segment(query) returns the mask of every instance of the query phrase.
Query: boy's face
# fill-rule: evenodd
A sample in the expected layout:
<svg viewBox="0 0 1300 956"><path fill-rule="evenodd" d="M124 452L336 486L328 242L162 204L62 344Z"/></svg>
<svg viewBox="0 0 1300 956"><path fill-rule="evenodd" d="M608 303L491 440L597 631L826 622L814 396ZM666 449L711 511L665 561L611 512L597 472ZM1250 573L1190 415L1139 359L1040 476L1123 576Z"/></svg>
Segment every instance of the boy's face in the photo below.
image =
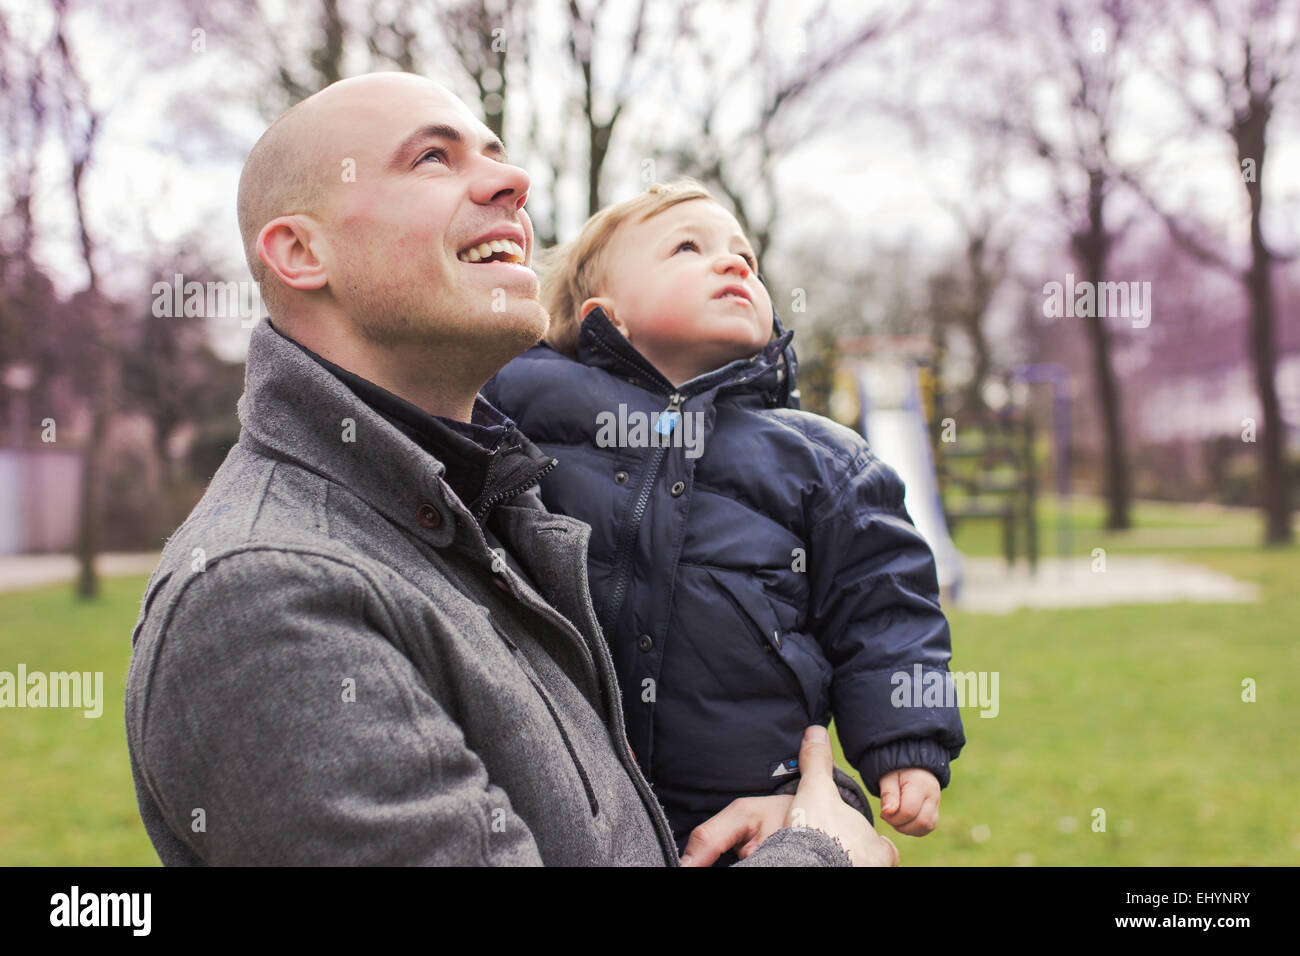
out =
<svg viewBox="0 0 1300 956"><path fill-rule="evenodd" d="M584 318L591 305L599 305L635 347L676 385L738 359L753 356L769 341L773 329L771 299L755 273L755 257L735 218L717 203L704 199L684 201L642 222L630 219L619 226L607 247L602 293L581 305Z"/></svg>

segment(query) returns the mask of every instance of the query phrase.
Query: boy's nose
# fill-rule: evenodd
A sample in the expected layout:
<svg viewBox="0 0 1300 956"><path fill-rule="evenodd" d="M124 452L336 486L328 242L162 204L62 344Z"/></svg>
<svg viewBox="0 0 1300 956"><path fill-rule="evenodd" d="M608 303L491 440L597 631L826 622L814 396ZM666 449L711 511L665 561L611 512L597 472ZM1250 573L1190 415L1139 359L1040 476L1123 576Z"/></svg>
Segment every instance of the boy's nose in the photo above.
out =
<svg viewBox="0 0 1300 956"><path fill-rule="evenodd" d="M737 272L741 278L747 278L750 272L748 264L744 258L738 254L730 253L721 257L714 266L720 273Z"/></svg>

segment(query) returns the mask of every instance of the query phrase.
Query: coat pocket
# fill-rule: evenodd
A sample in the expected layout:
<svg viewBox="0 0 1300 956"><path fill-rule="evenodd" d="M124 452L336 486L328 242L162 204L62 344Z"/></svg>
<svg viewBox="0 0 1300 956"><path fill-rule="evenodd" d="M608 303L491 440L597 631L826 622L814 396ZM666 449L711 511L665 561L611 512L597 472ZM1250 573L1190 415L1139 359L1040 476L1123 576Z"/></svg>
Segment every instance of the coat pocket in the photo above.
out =
<svg viewBox="0 0 1300 956"><path fill-rule="evenodd" d="M832 669L816 640L810 635L796 631L788 631L782 636L779 654L782 661L795 675L800 685L810 718L814 722L823 723L829 719L829 691L832 674Z"/></svg>
<svg viewBox="0 0 1300 956"><path fill-rule="evenodd" d="M721 575L710 572L720 594L729 603L768 663L777 673L795 699L802 701L810 720L815 720L828 710L828 693L831 669L815 640L808 635L784 629L772 604L763 594L738 594Z"/></svg>
<svg viewBox="0 0 1300 956"><path fill-rule="evenodd" d="M493 617L492 624L498 635L508 647L517 664L537 694L551 718L582 784L592 817L598 816L600 812L600 805L588 773L570 737L554 702L526 656L509 636L497 627Z"/></svg>

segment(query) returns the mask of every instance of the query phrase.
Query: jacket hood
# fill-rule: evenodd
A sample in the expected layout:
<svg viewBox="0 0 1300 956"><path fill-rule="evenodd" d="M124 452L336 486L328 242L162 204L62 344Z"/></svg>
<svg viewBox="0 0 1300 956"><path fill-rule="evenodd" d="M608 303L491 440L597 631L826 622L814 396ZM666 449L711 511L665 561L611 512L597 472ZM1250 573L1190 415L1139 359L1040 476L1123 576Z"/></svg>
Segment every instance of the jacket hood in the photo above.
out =
<svg viewBox="0 0 1300 956"><path fill-rule="evenodd" d="M735 392L760 398L765 406L799 408L797 384L797 358L792 342L795 332L785 329L774 307L772 315L773 337L754 358L740 359L684 383L679 387L673 385L612 323L600 307L594 307L581 324L577 349L577 360L584 364L602 369L653 391L668 395L676 392L688 398L712 390Z"/></svg>

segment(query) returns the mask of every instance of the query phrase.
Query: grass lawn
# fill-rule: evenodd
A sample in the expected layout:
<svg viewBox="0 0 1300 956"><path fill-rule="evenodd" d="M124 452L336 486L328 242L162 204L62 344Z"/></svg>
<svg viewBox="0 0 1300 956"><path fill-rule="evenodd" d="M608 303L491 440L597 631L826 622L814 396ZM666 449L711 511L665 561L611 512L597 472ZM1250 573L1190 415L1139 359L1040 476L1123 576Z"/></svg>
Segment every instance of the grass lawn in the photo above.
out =
<svg viewBox="0 0 1300 956"><path fill-rule="evenodd" d="M952 767L952 784L944 791L939 828L925 838L902 837L881 821L877 829L893 838L906 865L1295 865L1300 862L1300 754L1296 746L1295 688L1300 677L1300 549L1259 550L1260 522L1255 512L1141 503L1137 531L1102 533L1099 502L1075 502L1074 553L1166 553L1261 585L1258 604L1176 604L1020 612L1004 616L951 613L955 671L999 671L1000 711L995 718L980 718L978 709L962 710L967 746ZM968 523L955 542L967 554L1000 555L1000 532L994 522ZM1055 554L1053 515L1044 517L1043 554ZM1256 680L1256 702L1242 702L1244 678ZM1092 829L1097 809L1104 811L1105 832Z"/></svg>
<svg viewBox="0 0 1300 956"><path fill-rule="evenodd" d="M0 801L0 865L158 865L158 860L143 829L134 795L125 736L123 699L131 636L146 578L105 578L100 600L86 605L74 600L71 584L0 594L0 669L14 673L20 661L33 671L103 671L105 704L100 718L85 718L79 709L6 709L0 712L0 764L4 769L4 786Z"/></svg>
<svg viewBox="0 0 1300 956"><path fill-rule="evenodd" d="M1102 534L1097 503L1075 502L1074 553L1087 555L1094 546L1117 552L1168 553L1261 584L1259 604L1175 604L1060 611L1022 611L1004 617L953 613L954 670L999 672L1000 713L991 720L963 710L968 742L943 798L939 830L924 838L903 837L881 822L909 865L1293 865L1300 862L1300 756L1295 745L1295 687L1300 684L1300 549L1261 551L1255 514L1142 503L1136 513L1141 529L1127 534ZM0 595L0 669L104 671L105 705L100 719L86 719L77 710L0 710L0 762L6 777L0 801L0 865L148 865L158 863L138 817L128 764L121 704L133 622L144 578L107 579L98 604L78 605L68 585ZM956 544L969 554L999 554L997 526L985 521L960 528ZM1043 553L1054 554L1053 517L1044 518ZM1257 681L1257 702L1242 702L1242 679ZM1094 810L1105 811L1105 832L1093 832Z"/></svg>

